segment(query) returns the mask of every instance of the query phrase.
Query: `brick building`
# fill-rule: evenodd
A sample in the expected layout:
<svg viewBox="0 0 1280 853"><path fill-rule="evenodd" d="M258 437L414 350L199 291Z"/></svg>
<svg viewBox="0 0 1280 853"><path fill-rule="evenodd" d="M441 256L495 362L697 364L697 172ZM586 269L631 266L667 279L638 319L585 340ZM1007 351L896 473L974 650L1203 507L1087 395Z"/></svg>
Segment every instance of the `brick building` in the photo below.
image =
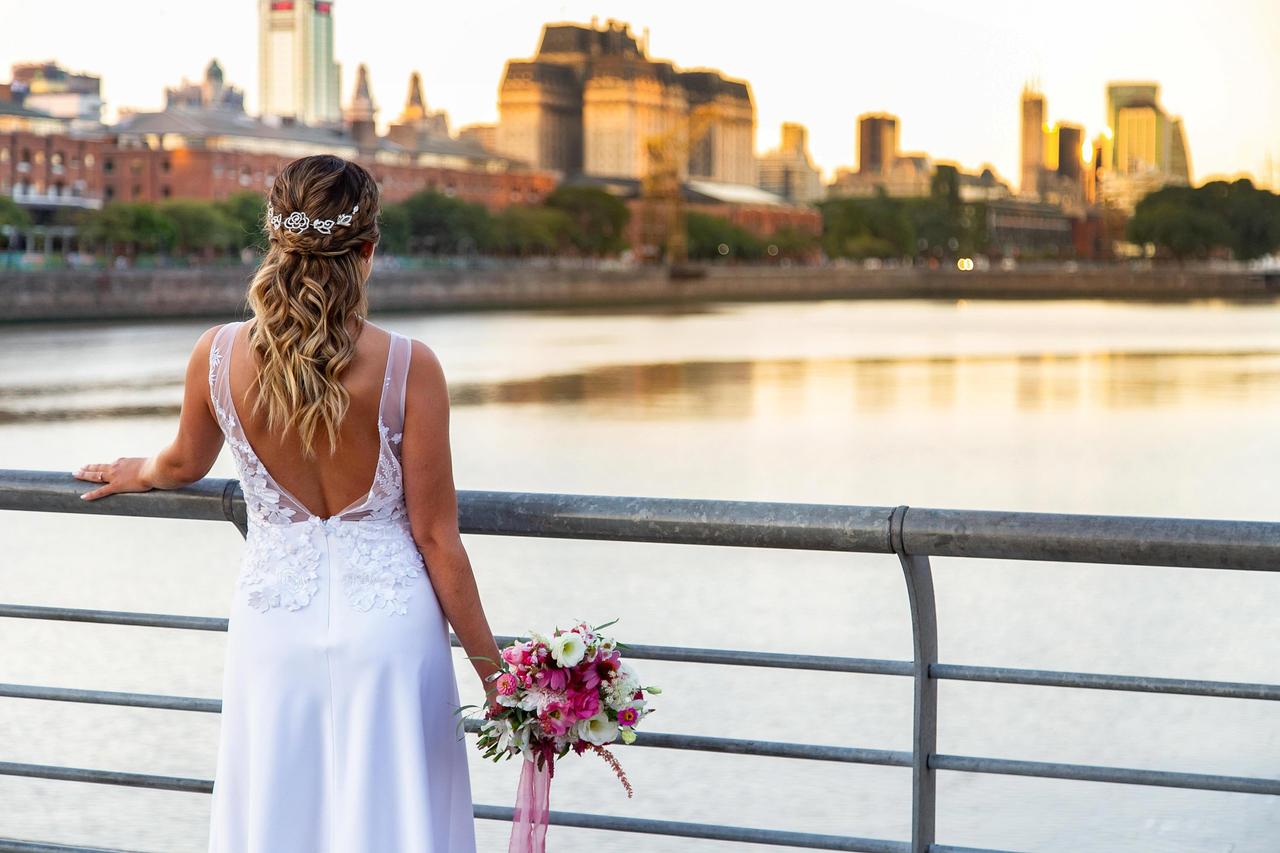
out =
<svg viewBox="0 0 1280 853"><path fill-rule="evenodd" d="M365 165L379 183L385 202L399 201L419 191L431 189L497 210L514 203L538 204L555 186L555 178L548 173L531 171L448 137L425 140L419 149L404 148L382 137L362 145L348 130L330 130L297 125L267 123L240 113L211 109L173 109L162 112L131 114L112 130L113 146L103 162L104 199L156 202L171 198L222 199L245 190L264 192L287 162L303 155L328 153Z"/></svg>

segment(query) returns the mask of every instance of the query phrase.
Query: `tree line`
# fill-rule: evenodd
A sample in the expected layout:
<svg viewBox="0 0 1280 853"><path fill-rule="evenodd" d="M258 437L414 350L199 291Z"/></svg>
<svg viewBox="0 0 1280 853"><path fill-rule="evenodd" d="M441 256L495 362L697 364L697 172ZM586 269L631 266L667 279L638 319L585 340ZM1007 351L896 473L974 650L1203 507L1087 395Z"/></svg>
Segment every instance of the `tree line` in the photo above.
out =
<svg viewBox="0 0 1280 853"><path fill-rule="evenodd" d="M1126 237L1134 243L1154 245L1160 253L1179 260L1198 259L1229 253L1233 259L1249 260L1280 251L1280 194L1257 188L1246 178L1232 182L1214 181L1198 187L1166 187L1147 195L1138 203L1126 229Z"/></svg>
<svg viewBox="0 0 1280 853"><path fill-rule="evenodd" d="M818 205L823 215L822 249L828 257L849 259L945 257L967 256L983 252L987 247L986 218L984 205L962 202L959 192L959 176L955 166L939 165L932 178L929 195L920 197L890 197L882 189L870 198L830 198Z"/></svg>

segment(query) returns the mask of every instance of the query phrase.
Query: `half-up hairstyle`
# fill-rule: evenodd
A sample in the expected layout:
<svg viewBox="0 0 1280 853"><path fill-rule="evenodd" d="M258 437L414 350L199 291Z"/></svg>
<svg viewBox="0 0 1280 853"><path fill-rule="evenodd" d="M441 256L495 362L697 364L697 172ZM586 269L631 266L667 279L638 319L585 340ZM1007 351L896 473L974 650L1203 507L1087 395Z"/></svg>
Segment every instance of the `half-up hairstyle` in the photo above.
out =
<svg viewBox="0 0 1280 853"><path fill-rule="evenodd" d="M316 435L322 427L328 435L331 451L337 449L338 430L349 404L349 394L338 380L355 355L355 338L347 327L351 317L358 317L360 329L367 314L363 261L359 251L364 243L378 243L378 187L371 175L358 165L333 155L303 157L290 162L274 180L267 199L274 216L263 216L269 247L249 286L246 299L254 315L248 344L258 359L257 392L252 411L266 407L268 428L274 432L295 428L306 458L313 458ZM321 223L324 231L313 227L295 228L301 216L286 219L296 212Z"/></svg>

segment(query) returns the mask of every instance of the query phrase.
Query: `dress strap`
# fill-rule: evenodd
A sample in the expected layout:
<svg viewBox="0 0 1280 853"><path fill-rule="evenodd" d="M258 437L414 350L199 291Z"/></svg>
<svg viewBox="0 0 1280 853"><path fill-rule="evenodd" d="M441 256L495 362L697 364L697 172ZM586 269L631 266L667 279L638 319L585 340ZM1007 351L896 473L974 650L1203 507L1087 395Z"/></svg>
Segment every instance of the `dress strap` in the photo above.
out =
<svg viewBox="0 0 1280 853"><path fill-rule="evenodd" d="M211 399L215 406L215 410L224 430L230 430L233 425L226 422L230 413L235 411L230 404L228 377L230 344L243 321L224 323L214 334L211 344L209 359L209 379Z"/></svg>
<svg viewBox="0 0 1280 853"><path fill-rule="evenodd" d="M392 433L402 433L404 424L407 376L411 352L411 339L392 330L386 377L387 388L383 401L382 417L384 422Z"/></svg>

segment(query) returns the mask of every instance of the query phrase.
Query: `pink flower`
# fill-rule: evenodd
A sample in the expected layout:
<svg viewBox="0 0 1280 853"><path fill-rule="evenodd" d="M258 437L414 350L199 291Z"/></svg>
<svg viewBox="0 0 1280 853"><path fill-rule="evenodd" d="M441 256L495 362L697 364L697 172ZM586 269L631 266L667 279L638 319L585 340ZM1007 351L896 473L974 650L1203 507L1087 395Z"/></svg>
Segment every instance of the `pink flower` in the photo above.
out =
<svg viewBox="0 0 1280 853"><path fill-rule="evenodd" d="M561 692L566 689L568 682L568 672L563 669L551 667L538 670L534 677L537 684L545 689L556 692Z"/></svg>
<svg viewBox="0 0 1280 853"><path fill-rule="evenodd" d="M619 725L628 727L633 726L639 721L639 711L633 706L628 706L619 710L617 716L617 721Z"/></svg>
<svg viewBox="0 0 1280 853"><path fill-rule="evenodd" d="M512 665L518 665L523 663L524 652L522 648L518 646L511 646L501 650L501 657L508 663Z"/></svg>
<svg viewBox="0 0 1280 853"><path fill-rule="evenodd" d="M517 686L515 677L510 673L502 673L495 681L496 690L498 694L506 696L512 695L516 692Z"/></svg>
<svg viewBox="0 0 1280 853"><path fill-rule="evenodd" d="M581 690L593 690L597 688L601 679L594 663L584 662L573 668L570 683Z"/></svg>
<svg viewBox="0 0 1280 853"><path fill-rule="evenodd" d="M569 701L573 716L577 719L586 719L596 715L600 709L600 703L599 694L595 689L588 692L569 692Z"/></svg>
<svg viewBox="0 0 1280 853"><path fill-rule="evenodd" d="M599 680L605 680L611 677L613 673L617 672L619 668L619 656L616 652L607 657L603 657L594 664L595 671Z"/></svg>
<svg viewBox="0 0 1280 853"><path fill-rule="evenodd" d="M545 732L554 736L561 735L568 731L573 721L569 718L570 710L566 702L556 700L548 702L539 719Z"/></svg>

